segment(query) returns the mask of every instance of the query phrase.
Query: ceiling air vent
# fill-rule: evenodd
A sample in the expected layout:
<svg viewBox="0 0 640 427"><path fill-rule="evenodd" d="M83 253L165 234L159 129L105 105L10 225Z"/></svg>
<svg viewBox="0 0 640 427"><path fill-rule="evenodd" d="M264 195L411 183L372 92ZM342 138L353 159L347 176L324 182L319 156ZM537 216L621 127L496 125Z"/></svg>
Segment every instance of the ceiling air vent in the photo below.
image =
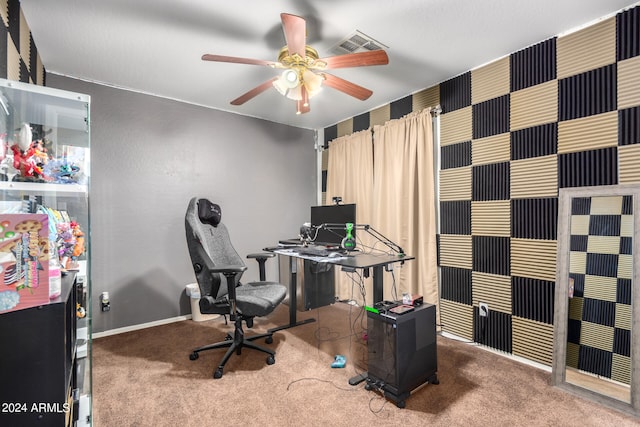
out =
<svg viewBox="0 0 640 427"><path fill-rule="evenodd" d="M388 47L361 32L357 30L349 36L341 41L331 49L331 52L338 54L344 54L376 50L387 49Z"/></svg>

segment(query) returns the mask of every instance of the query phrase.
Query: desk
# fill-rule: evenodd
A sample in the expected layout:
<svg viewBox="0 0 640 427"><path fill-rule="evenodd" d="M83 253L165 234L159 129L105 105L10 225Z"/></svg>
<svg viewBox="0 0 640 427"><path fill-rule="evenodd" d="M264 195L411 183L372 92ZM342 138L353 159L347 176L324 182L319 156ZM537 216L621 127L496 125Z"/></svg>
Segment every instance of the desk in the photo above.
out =
<svg viewBox="0 0 640 427"><path fill-rule="evenodd" d="M373 303L383 301L383 279L384 267L391 264L415 259L415 257L405 255L403 256L383 254L377 254L353 252L348 256L336 257L323 257L304 255L300 253L301 247L277 247L273 248L265 248L266 251L270 251L280 255L296 258L302 258L321 263L328 263L338 266L356 269L362 269L365 277L369 277L369 270L373 268ZM270 330L270 332L285 329L304 324L314 322L313 318L298 322L296 318L297 304L296 286L294 284L289 291L289 324L278 327ZM290 283L295 284L297 271L293 266L290 270L291 278ZM290 263L290 267L296 264Z"/></svg>

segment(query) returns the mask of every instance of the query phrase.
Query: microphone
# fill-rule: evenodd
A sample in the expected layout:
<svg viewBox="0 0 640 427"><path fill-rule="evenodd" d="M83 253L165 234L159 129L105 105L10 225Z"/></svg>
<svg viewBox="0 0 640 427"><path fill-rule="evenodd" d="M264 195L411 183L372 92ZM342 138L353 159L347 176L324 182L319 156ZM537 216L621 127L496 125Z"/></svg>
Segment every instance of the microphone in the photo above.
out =
<svg viewBox="0 0 640 427"><path fill-rule="evenodd" d="M317 228L308 222L303 224L300 228L299 235L300 239L303 244L307 244L314 239L317 234Z"/></svg>

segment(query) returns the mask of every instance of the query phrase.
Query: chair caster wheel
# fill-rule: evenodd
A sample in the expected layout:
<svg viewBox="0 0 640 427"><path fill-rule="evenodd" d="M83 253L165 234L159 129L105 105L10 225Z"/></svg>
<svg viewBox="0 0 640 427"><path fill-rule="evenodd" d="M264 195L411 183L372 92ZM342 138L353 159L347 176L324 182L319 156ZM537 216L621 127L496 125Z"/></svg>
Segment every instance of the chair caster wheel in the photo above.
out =
<svg viewBox="0 0 640 427"><path fill-rule="evenodd" d="M195 352L194 352L189 355L189 359L193 361L193 360L197 360L199 358L199 354Z"/></svg>
<svg viewBox="0 0 640 427"><path fill-rule="evenodd" d="M364 386L365 390L369 391L373 389L373 388L370 384L366 383L368 384L364 384L366 385Z"/></svg>
<svg viewBox="0 0 640 427"><path fill-rule="evenodd" d="M274 337L270 336L266 338L265 341L266 344L272 344L273 342L273 338Z"/></svg>
<svg viewBox="0 0 640 427"><path fill-rule="evenodd" d="M225 341L228 341L233 340L233 336L231 334L227 334L225 337Z"/></svg>
<svg viewBox="0 0 640 427"><path fill-rule="evenodd" d="M220 368L219 368L214 372L213 377L215 379L220 379L223 375L223 370Z"/></svg>
<svg viewBox="0 0 640 427"><path fill-rule="evenodd" d="M275 363L275 359L273 355L267 357L266 362L269 365L273 365Z"/></svg>

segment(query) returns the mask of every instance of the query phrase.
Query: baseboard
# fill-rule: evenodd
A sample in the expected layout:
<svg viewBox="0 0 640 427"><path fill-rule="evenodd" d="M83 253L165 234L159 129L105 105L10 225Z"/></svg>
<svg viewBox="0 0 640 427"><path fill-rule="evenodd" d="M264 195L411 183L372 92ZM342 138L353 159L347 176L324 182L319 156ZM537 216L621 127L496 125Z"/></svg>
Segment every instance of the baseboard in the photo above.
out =
<svg viewBox="0 0 640 427"><path fill-rule="evenodd" d="M175 317L141 324L118 328L96 333L92 333L92 339L94 339L124 333L148 328L162 325L191 319L193 315L189 314L188 315L180 316Z"/></svg>
<svg viewBox="0 0 640 427"><path fill-rule="evenodd" d="M442 331L440 335L447 338L463 342L468 344L475 345L476 347L503 357L537 368L548 372L552 372L552 367L544 364L527 359L523 357L500 351L486 346L455 335L453 334Z"/></svg>

